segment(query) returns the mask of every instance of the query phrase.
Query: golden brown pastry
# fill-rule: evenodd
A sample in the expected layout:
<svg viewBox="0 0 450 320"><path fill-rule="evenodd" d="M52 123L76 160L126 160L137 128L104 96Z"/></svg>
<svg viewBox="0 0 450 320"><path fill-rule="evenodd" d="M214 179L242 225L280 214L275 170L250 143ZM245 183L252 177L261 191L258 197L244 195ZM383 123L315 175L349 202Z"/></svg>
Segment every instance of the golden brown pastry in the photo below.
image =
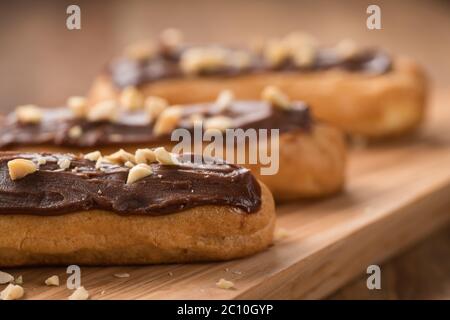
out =
<svg viewBox="0 0 450 320"><path fill-rule="evenodd" d="M225 260L246 256L262 250L271 244L275 219L274 203L270 192L252 176L248 170L220 161L201 165L193 162L191 155L174 155L161 148L153 151L154 160L141 161L115 156L99 158L97 153L89 153L83 157L70 154L0 152L0 263L1 267L72 264L93 265L146 264Z"/></svg>
<svg viewBox="0 0 450 320"><path fill-rule="evenodd" d="M342 189L345 179L346 157L346 147L343 135L339 130L321 122L314 121L310 116L308 107L303 102L292 102L275 87L268 87L264 92L264 101L241 101L233 99L231 92L223 92L215 102L182 106L168 106L167 102L157 97L149 97L143 105L138 93L129 92L127 99L122 99L121 106L114 101L104 101L88 109L82 98L72 98L68 101L72 111L67 108L57 109L42 109L31 106L22 106L3 120L0 127L0 148L6 150L68 152L85 152L93 149L105 154L111 153L120 148L134 153L138 149L162 145L171 150L179 144L170 137L178 129L185 129L195 137L194 123L201 123L201 134L211 131L219 131L219 138L223 138L223 144L219 144L219 154L211 154L251 169L252 173L268 187L279 201L330 195ZM237 128L243 131L235 137L227 138L228 128L233 134ZM251 140L242 139L252 129L255 133L255 139ZM209 142L200 141L200 152L207 150ZM229 157L227 151L233 149L235 157ZM262 138L263 131L267 132L267 141ZM231 141L235 144L229 148L226 143ZM187 150L181 151L198 153L195 149ZM239 155L246 155L239 161ZM278 137L271 133L276 130ZM252 160L250 153L256 157Z"/></svg>
<svg viewBox="0 0 450 320"><path fill-rule="evenodd" d="M259 52L253 52L247 49L234 49L213 46L195 47L172 43L168 47L163 40L151 50L129 50L121 57L111 62L106 70L95 80L90 93L91 102L120 97L124 89L136 88L145 96L155 95L165 98L172 104L180 104L210 101L223 89L231 89L239 99L257 99L262 89L269 85L277 86L294 100L306 101L311 106L314 116L338 127L351 134L371 138L381 138L408 132L418 127L424 116L427 88L427 82L423 71L413 60L400 56L391 56L378 49L359 49L352 42L342 41L334 47L319 47L314 39L304 34L294 33L282 39L269 41L260 47Z"/></svg>

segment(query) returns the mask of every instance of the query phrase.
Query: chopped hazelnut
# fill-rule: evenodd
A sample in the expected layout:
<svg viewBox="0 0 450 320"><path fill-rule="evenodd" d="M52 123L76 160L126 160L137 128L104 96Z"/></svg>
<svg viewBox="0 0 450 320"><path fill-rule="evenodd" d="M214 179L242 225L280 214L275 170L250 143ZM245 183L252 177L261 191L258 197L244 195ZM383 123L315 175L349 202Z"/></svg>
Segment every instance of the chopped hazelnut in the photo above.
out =
<svg viewBox="0 0 450 320"><path fill-rule="evenodd" d="M87 115L87 120L90 121L94 122L99 121L115 121L117 117L118 113L118 106L116 101L112 100L107 100L98 103L88 110Z"/></svg>
<svg viewBox="0 0 450 320"><path fill-rule="evenodd" d="M289 236L289 232L286 229L282 228L276 228L274 234L274 241L279 241Z"/></svg>
<svg viewBox="0 0 450 320"><path fill-rule="evenodd" d="M126 278L130 277L130 274L128 273L118 273L113 275L115 276L113 277L122 278Z"/></svg>
<svg viewBox="0 0 450 320"><path fill-rule="evenodd" d="M343 59L347 59L352 57L356 55L358 52L358 48L356 44L353 40L349 39L345 39L341 41L335 46L335 50L338 55Z"/></svg>
<svg viewBox="0 0 450 320"><path fill-rule="evenodd" d="M204 71L212 71L216 70L221 69L226 66L228 62L227 51L226 49L215 47L197 47L188 49L182 54L180 61L180 66L183 71L187 74L191 75L195 75Z"/></svg>
<svg viewBox="0 0 450 320"><path fill-rule="evenodd" d="M125 166L129 168L131 168L135 166L135 164L131 163L133 162L127 161L124 163L124 167Z"/></svg>
<svg viewBox="0 0 450 320"><path fill-rule="evenodd" d="M166 99L154 96L150 96L146 98L145 103L145 109L148 113L149 114L151 119L156 119L163 111L169 105Z"/></svg>
<svg viewBox="0 0 450 320"><path fill-rule="evenodd" d="M239 70L242 70L247 68L250 67L252 60L251 56L248 52L242 51L236 51L231 53L229 58L230 62L230 66Z"/></svg>
<svg viewBox="0 0 450 320"><path fill-rule="evenodd" d="M0 284L4 284L13 282L14 278L11 274L4 272L0 271Z"/></svg>
<svg viewBox="0 0 450 320"><path fill-rule="evenodd" d="M219 95L216 100L215 103L215 105L217 112L221 112L228 108L232 103L234 99L234 95L232 91L230 90L223 90Z"/></svg>
<svg viewBox="0 0 450 320"><path fill-rule="evenodd" d="M54 275L45 280L45 284L48 286L59 286L60 282L59 281L59 277L56 275Z"/></svg>
<svg viewBox="0 0 450 320"><path fill-rule="evenodd" d="M175 155L169 152L163 147L159 147L154 150L155 155L158 162L165 165L174 165L179 164L178 160L176 159Z"/></svg>
<svg viewBox="0 0 450 320"><path fill-rule="evenodd" d="M127 180L126 184L131 184L148 176L152 174L152 170L150 166L146 164L140 163L130 169Z"/></svg>
<svg viewBox="0 0 450 320"><path fill-rule="evenodd" d="M160 41L163 46L168 49L175 49L179 47L182 43L183 39L183 35L180 30L173 28L168 28L161 32L160 37Z"/></svg>
<svg viewBox="0 0 450 320"><path fill-rule="evenodd" d="M23 278L21 274L20 276L19 276L14 280L14 284L18 285L22 285L23 283Z"/></svg>
<svg viewBox="0 0 450 320"><path fill-rule="evenodd" d="M284 109L288 109L292 106L291 105L289 98L278 88L273 86L268 86L263 90L262 95L262 99L265 100L273 105L273 106L278 107Z"/></svg>
<svg viewBox="0 0 450 320"><path fill-rule="evenodd" d="M71 161L69 159L65 158L58 160L58 162L57 163L60 168L64 170L69 168L71 164Z"/></svg>
<svg viewBox="0 0 450 320"><path fill-rule="evenodd" d="M70 128L68 132L69 137L73 139L79 138L82 134L82 128L79 126L74 126Z"/></svg>
<svg viewBox="0 0 450 320"><path fill-rule="evenodd" d="M24 159L13 159L15 160L8 161L7 166L8 164L9 173L11 180L15 180L20 179L28 175L33 173L38 169L36 164L30 160Z"/></svg>
<svg viewBox="0 0 450 320"><path fill-rule="evenodd" d="M134 163L136 163L135 156L132 154L122 149L121 149L116 152L110 155L106 156L105 155L105 159L115 164L123 164L128 161Z"/></svg>
<svg viewBox="0 0 450 320"><path fill-rule="evenodd" d="M82 286L78 288L68 297L68 300L86 300L89 298L89 294L87 290Z"/></svg>
<svg viewBox="0 0 450 320"><path fill-rule="evenodd" d="M216 284L216 286L222 289L229 289L234 288L234 283L230 281L226 280L222 278Z"/></svg>
<svg viewBox="0 0 450 320"><path fill-rule="evenodd" d="M172 107L166 108L159 116L154 126L153 130L156 135L160 135L167 134L171 133L177 126L180 120L182 112L181 107L173 106Z"/></svg>
<svg viewBox="0 0 450 320"><path fill-rule="evenodd" d="M120 100L121 104L125 109L130 110L136 110L142 108L144 105L144 97L142 93L135 87L131 86L129 86L122 90L120 97Z"/></svg>
<svg viewBox="0 0 450 320"><path fill-rule="evenodd" d="M155 44L150 42L139 42L130 45L125 48L125 54L128 58L139 61L143 61L149 59L150 59L155 56L156 52L157 52Z"/></svg>
<svg viewBox="0 0 450 320"><path fill-rule="evenodd" d="M209 130L214 129L222 131L224 131L228 128L231 128L233 123L231 118L224 116L216 116L209 118L205 119L204 124L205 130Z"/></svg>
<svg viewBox="0 0 450 320"><path fill-rule="evenodd" d="M24 294L24 289L19 285L9 284L0 294L0 300L16 300L21 298Z"/></svg>
<svg viewBox="0 0 450 320"><path fill-rule="evenodd" d="M38 156L37 161L38 166L43 165L45 165L47 161L45 157L39 157Z"/></svg>
<svg viewBox="0 0 450 320"><path fill-rule="evenodd" d="M156 160L156 156L153 150L146 148L148 149L137 149L135 153L135 157L136 163L142 163L146 164L148 163L155 162Z"/></svg>
<svg viewBox="0 0 450 320"><path fill-rule="evenodd" d="M294 63L299 67L308 67L312 65L315 61L316 56L316 52L317 52L315 48L311 46L302 46L297 48L293 51L292 56Z"/></svg>
<svg viewBox="0 0 450 320"><path fill-rule="evenodd" d="M275 67L279 66L281 64L288 59L290 55L290 51L288 46L286 46L286 44L279 40L270 40L266 45L264 48L263 54L270 66Z"/></svg>
<svg viewBox="0 0 450 320"><path fill-rule="evenodd" d="M36 124L41 122L43 116L42 111L40 108L34 105L24 105L22 106L18 106L15 111L16 116L19 122L27 124Z"/></svg>
<svg viewBox="0 0 450 320"><path fill-rule="evenodd" d="M86 159L92 161L96 161L100 158L102 157L101 152L97 150L98 151L94 151L84 155L84 159Z"/></svg>
<svg viewBox="0 0 450 320"><path fill-rule="evenodd" d="M67 99L67 104L70 109L71 110L75 117L84 118L86 115L88 106L86 98L81 96L72 96Z"/></svg>

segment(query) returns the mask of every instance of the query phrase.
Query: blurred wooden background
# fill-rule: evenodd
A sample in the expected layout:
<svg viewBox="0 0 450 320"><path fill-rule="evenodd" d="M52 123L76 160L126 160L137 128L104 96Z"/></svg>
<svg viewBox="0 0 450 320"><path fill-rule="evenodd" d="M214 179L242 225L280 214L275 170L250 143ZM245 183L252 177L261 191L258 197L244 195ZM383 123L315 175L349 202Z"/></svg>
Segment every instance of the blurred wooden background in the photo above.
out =
<svg viewBox="0 0 450 320"><path fill-rule="evenodd" d="M443 0L424 1L418 0L377 1L295 0L243 0L212 1L202 0L178 1L174 0L158 1L130 0L94 1L38 0L0 1L0 111L11 110L16 104L33 103L44 105L55 105L63 103L68 95L85 93L94 77L105 62L129 42L153 37L166 27L177 27L183 30L188 40L197 41L211 41L241 44L256 36L280 36L290 31L300 29L310 32L326 43L333 43L338 39L350 37L362 44L383 46L392 52L410 55L422 63L427 68L436 86L446 86L450 85L450 2ZM382 12L382 30L367 30L366 25L366 9L369 4L379 4ZM77 4L81 7L82 29L70 31L66 29L66 9L69 4Z"/></svg>
<svg viewBox="0 0 450 320"><path fill-rule="evenodd" d="M281 36L293 30L306 30L327 44L343 38L352 38L363 45L379 45L394 53L406 54L416 59L426 67L435 88L450 88L450 1L442 0L348 1L324 0L240 0L215 1L201 0L177 0L154 1L135 0L87 1L11 0L0 2L0 113L12 110L17 104L34 103L45 106L63 104L68 95L83 94L87 91L92 80L107 60L119 52L124 45L133 41L151 38L167 27L176 27L183 30L188 41L199 42L223 42L233 44L243 43L256 36ZM335 294L333 298L450 298L450 247L449 228L382 266L384 287L382 291L368 291L365 286L365 275ZM382 11L382 30L369 31L366 27L366 9L369 4L378 4ZM81 6L82 30L66 30L66 7L72 3Z"/></svg>

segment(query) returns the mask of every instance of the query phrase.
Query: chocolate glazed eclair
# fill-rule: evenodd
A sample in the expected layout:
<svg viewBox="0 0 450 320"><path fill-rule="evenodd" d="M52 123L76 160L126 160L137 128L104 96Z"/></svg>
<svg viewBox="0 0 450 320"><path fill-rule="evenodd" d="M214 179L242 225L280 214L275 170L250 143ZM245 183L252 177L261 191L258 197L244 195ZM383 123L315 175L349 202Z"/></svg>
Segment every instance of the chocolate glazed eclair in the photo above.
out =
<svg viewBox="0 0 450 320"><path fill-rule="evenodd" d="M416 63L405 57L393 57L379 49L359 49L350 41L342 41L333 47L318 46L314 38L302 33L293 33L281 39L266 41L255 50L213 46L193 46L182 44L180 36L173 30L162 34L159 42L153 45L128 47L123 56L113 60L95 80L89 96L93 102L119 97L124 89L135 87L146 96L154 95L166 98L171 104L181 104L212 100L224 88L232 90L238 99L257 99L262 89L268 85L277 86L295 100L305 101L311 105L314 116L338 127L351 134L371 138L382 138L407 132L417 128L423 119L427 87L427 81L423 71Z"/></svg>
<svg viewBox="0 0 450 320"><path fill-rule="evenodd" d="M69 154L0 152L0 267L34 265L84 264L89 265L176 263L201 261L227 260L253 254L269 246L272 240L275 217L274 204L270 192L252 176L249 170L217 160L213 162L201 163L194 162L191 155L177 155L168 153L164 148L147 149L144 158L113 155L109 157L100 157L96 151L83 157Z"/></svg>
<svg viewBox="0 0 450 320"><path fill-rule="evenodd" d="M71 108L49 109L41 109L31 106L20 107L0 122L0 148L5 150L69 152L85 152L94 148L104 154L110 153L120 148L133 152L138 149L163 145L169 149L177 143L170 140L173 130L181 128L192 132L195 123L202 123L204 132L219 130L226 142L225 128L238 129L256 129L279 130L279 141L268 135L268 142L262 143L236 138L234 154L246 152L245 163L238 162L248 169L272 191L277 201L324 196L337 192L343 187L345 178L346 148L343 135L339 130L311 118L308 107L303 102L292 102L281 92L274 87L268 87L263 93L263 101L234 101L230 91L223 92L215 102L181 106L169 106L165 100L155 97L149 97L145 102L138 91L129 91L126 99L121 99L121 107L114 101L104 101L90 108L82 98L71 98L68 102ZM249 161L249 153L271 155L272 163L265 163L258 157L255 162ZM213 156L225 157L227 149L225 144L220 146L221 153ZM268 173L262 169L273 166L273 172ZM225 159L236 164L236 159ZM244 150L237 148L243 144Z"/></svg>

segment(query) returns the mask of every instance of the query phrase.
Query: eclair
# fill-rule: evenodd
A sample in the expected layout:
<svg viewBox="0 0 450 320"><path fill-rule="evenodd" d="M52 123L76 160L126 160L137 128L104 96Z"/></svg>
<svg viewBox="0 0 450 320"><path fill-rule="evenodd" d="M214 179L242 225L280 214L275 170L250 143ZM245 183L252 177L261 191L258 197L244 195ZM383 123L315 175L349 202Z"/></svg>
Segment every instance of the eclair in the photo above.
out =
<svg viewBox="0 0 450 320"><path fill-rule="evenodd" d="M370 138L382 138L409 132L417 128L423 119L427 89L427 80L421 67L407 57L390 55L378 48L359 48L352 41L344 40L333 46L322 46L312 37L303 33L293 33L281 39L274 39L260 43L255 50L248 48L235 48L211 45L200 46L186 45L172 32L163 35L159 41L152 45L131 46L125 50L124 54L110 62L101 74L96 78L90 91L90 98L92 102L119 97L132 87L147 97L152 95L166 98L172 105L210 101L223 89L232 89L238 99L257 99L262 89L268 85L277 86L294 100L301 100L309 103L315 116L340 128L352 135Z"/></svg>
<svg viewBox="0 0 450 320"><path fill-rule="evenodd" d="M271 194L265 186L257 181L248 169L226 163L222 160L199 162L190 154L172 154L161 148L147 149L145 157L123 157L116 154L100 156L97 151L82 155L51 153L32 153L0 152L0 267L9 267L36 265L110 265L176 263L225 260L251 255L264 249L271 244L275 219L274 203Z"/></svg>
<svg viewBox="0 0 450 320"><path fill-rule="evenodd" d="M235 100L231 91L223 91L214 102L177 106L170 106L165 99L151 96L144 101L138 92L130 91L126 99L102 101L93 106L88 106L85 100L79 97L68 98L70 108L44 109L33 106L22 106L0 121L0 149L7 150L64 152L86 152L93 149L106 154L121 148L132 153L138 150L162 145L171 150L179 145L173 136L180 130L194 138L197 134L196 128L200 125L201 139L199 149L186 150L182 148L181 152L203 153L210 149L210 143L205 141L208 134L214 133L214 139L210 136L209 141L224 140L211 156L219 157L250 169L255 176L267 186L278 201L327 196L339 191L344 187L346 162L346 146L343 132L320 121L314 121L306 104L299 101L292 101L282 92L275 87L268 87L262 92L263 100Z"/></svg>

